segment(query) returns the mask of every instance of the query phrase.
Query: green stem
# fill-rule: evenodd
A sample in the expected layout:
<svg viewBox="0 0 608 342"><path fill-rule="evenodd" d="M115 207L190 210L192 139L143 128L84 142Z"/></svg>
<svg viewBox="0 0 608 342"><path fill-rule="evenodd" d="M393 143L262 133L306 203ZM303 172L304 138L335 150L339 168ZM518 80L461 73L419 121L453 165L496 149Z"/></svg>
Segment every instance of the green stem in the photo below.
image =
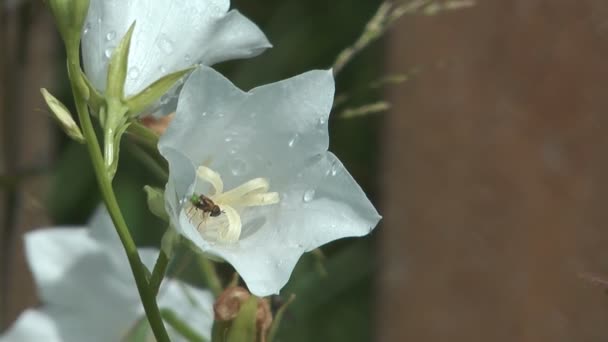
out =
<svg viewBox="0 0 608 342"><path fill-rule="evenodd" d="M215 268L215 266L212 261L207 258L203 256L197 256L197 262L198 262L203 274L204 274L207 285L212 292L216 297L222 293L223 289L221 282Z"/></svg>
<svg viewBox="0 0 608 342"><path fill-rule="evenodd" d="M167 309L160 310L162 316L170 326L188 341L195 342L206 342L207 340L182 320L172 311Z"/></svg>
<svg viewBox="0 0 608 342"><path fill-rule="evenodd" d="M79 57L78 48L66 46L68 57L68 71L76 108L96 176L104 201L126 253L144 308L147 317L157 342L169 342L170 340L165 328L155 299L146 279L146 273L142 264L135 244L129 232L127 225L121 212L105 167L104 162L88 110L87 104L82 94L82 86L83 82L80 75Z"/></svg>
<svg viewBox="0 0 608 342"><path fill-rule="evenodd" d="M166 272L169 263L169 259L166 253L161 250L155 264L149 283L149 287L153 295L156 297L158 293L161 284Z"/></svg>

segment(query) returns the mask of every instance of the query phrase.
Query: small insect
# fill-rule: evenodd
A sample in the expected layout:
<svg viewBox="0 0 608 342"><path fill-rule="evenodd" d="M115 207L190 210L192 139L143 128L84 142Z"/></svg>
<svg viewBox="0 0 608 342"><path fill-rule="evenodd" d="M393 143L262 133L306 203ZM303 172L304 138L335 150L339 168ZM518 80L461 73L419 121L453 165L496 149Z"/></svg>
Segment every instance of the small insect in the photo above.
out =
<svg viewBox="0 0 608 342"><path fill-rule="evenodd" d="M201 210L205 214L209 214L209 216L214 217L220 216L222 212L219 206L214 203L210 198L202 194L200 195L193 194L189 199L194 208Z"/></svg>

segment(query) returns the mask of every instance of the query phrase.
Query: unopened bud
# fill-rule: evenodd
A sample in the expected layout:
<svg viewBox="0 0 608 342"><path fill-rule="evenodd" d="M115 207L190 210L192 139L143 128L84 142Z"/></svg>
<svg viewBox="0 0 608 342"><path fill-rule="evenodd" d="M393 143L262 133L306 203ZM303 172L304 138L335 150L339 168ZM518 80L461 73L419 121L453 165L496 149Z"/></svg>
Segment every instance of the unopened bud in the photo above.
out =
<svg viewBox="0 0 608 342"><path fill-rule="evenodd" d="M48 0L47 2L54 17L56 24L63 39L66 45L72 48L78 48L82 29L85 20L87 16L89 5L89 0Z"/></svg>
<svg viewBox="0 0 608 342"><path fill-rule="evenodd" d="M65 133L73 139L80 143L85 143L85 139L78 125L77 125L68 109L56 98L51 94L44 88L41 88L41 92L44 98L47 105L53 114L53 118L57 121Z"/></svg>

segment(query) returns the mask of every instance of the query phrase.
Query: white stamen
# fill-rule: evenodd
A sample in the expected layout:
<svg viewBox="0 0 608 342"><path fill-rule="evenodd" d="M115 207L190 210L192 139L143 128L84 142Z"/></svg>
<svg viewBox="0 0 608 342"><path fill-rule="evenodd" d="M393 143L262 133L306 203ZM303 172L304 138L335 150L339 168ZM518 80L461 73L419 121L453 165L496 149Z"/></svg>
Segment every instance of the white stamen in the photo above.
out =
<svg viewBox="0 0 608 342"><path fill-rule="evenodd" d="M278 192L267 192L270 186L268 180L264 178L257 178L250 180L231 190L223 192L223 182L220 175L216 172L204 166L199 166L197 170L197 181L209 182L215 191L213 194L207 195L216 205L220 207L222 214L215 216L211 216L209 212L204 211L196 207L188 200L184 208L185 212L190 221L196 228L199 233L207 240L216 242L233 243L238 241L240 237L242 226L239 212L248 207L254 207L275 204L280 201Z"/></svg>

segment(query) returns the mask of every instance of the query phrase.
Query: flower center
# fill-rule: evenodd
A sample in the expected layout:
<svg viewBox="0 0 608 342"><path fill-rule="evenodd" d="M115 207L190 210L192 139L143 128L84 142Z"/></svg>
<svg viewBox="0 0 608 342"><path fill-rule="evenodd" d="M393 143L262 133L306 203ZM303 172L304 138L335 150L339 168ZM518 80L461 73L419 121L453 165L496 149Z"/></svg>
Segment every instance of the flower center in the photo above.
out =
<svg viewBox="0 0 608 342"><path fill-rule="evenodd" d="M220 174L204 166L199 166L196 173L197 177L194 189L199 182L209 183L213 189L213 194L201 194L193 193L185 204L184 209L190 221L204 238L210 241L232 243L240 239L242 225L240 215L246 208L250 207L270 205L278 203L280 199L278 192L267 192L270 186L268 180L264 178L258 178L252 179L231 190L224 192L224 186Z"/></svg>

